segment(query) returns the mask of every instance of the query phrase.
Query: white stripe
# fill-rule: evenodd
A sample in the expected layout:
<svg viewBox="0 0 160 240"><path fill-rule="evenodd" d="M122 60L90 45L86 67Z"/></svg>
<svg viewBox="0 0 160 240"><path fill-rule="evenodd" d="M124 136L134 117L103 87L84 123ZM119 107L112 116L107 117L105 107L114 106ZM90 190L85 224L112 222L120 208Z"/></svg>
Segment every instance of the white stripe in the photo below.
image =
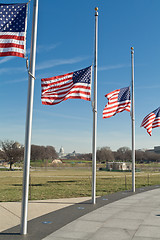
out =
<svg viewBox="0 0 160 240"><path fill-rule="evenodd" d="M110 93L107 94L107 97L108 99L114 96L115 95L119 95L117 94L121 91L119 90L116 91L116 89L114 92Z"/></svg>
<svg viewBox="0 0 160 240"><path fill-rule="evenodd" d="M44 96L44 94L47 95L49 94L51 96L53 92L53 97L55 93L57 96L58 93L62 93L67 91L71 93L71 92L76 91L82 91L88 93L92 92L91 91L91 89L84 89L83 87L75 88L73 86L73 89L71 85L70 87L69 87L66 89L59 89L58 91L58 88L56 92L55 90L57 89L49 89L42 93ZM60 96L59 94L58 96Z"/></svg>
<svg viewBox="0 0 160 240"><path fill-rule="evenodd" d="M118 108L119 106L120 108L120 104L124 104L124 102L127 106L129 104L130 105L131 104L131 100L126 100L128 101L124 101L120 103L117 102L113 104L109 104L109 102L106 107L105 106L106 110L111 111L112 109L116 109L115 106ZM124 107L125 107L125 105L121 106ZM108 109L107 110L107 108L108 108ZM109 110L109 108L110 108L110 109Z"/></svg>
<svg viewBox="0 0 160 240"><path fill-rule="evenodd" d="M14 48L0 48L0 52L14 52L23 53L24 55L24 49Z"/></svg>
<svg viewBox="0 0 160 240"><path fill-rule="evenodd" d="M0 35L11 35L14 36L12 35L19 36L25 36L26 33L24 32L0 32Z"/></svg>
<svg viewBox="0 0 160 240"><path fill-rule="evenodd" d="M90 97L90 95L88 95L80 93L79 94L75 93L69 93L66 98L70 97L71 96L82 96L89 99Z"/></svg>
<svg viewBox="0 0 160 240"><path fill-rule="evenodd" d="M52 80L50 80L42 81L42 84L46 84L55 83L58 81L64 80L68 78L71 78L73 75L74 74L70 74L70 75L63 77ZM64 82L60 83L62 84L66 83ZM70 81L71 81L71 80L70 79ZM66 82L67 82L67 81L66 80Z"/></svg>
<svg viewBox="0 0 160 240"><path fill-rule="evenodd" d="M69 91L71 89L72 85L71 83L68 87L61 87L60 89L56 88L58 89L46 89L46 91L42 91L43 94L47 93L51 94L49 93L58 93L66 91Z"/></svg>
<svg viewBox="0 0 160 240"><path fill-rule="evenodd" d="M24 41L12 39L0 39L0 43L13 43L21 45L24 45Z"/></svg>
<svg viewBox="0 0 160 240"><path fill-rule="evenodd" d="M107 109L107 108L103 110L104 115L105 114L108 114L108 112L113 112L109 114L111 114L115 113L117 109L122 110L126 110L126 109L130 110L130 104L128 105L124 106L126 105L119 107L118 106L110 109Z"/></svg>
<svg viewBox="0 0 160 240"><path fill-rule="evenodd" d="M65 81L64 82L51 85L50 86L42 87L42 90L44 90L52 88L56 86L60 86L58 87L61 88L63 87L63 88L68 86L63 86L64 84L68 84L69 85L73 83L73 81L71 80L67 80ZM42 84L43 84L43 83L42 82Z"/></svg>

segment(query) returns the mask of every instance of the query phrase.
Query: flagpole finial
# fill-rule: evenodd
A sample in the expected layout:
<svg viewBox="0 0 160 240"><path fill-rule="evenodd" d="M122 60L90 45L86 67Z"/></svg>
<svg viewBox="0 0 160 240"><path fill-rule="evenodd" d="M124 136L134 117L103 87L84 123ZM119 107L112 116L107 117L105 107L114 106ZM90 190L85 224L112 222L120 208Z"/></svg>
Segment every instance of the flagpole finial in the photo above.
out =
<svg viewBox="0 0 160 240"><path fill-rule="evenodd" d="M98 7L96 7L95 10L95 16L98 16Z"/></svg>
<svg viewBox="0 0 160 240"><path fill-rule="evenodd" d="M134 47L131 47L131 52L133 55L134 51Z"/></svg>

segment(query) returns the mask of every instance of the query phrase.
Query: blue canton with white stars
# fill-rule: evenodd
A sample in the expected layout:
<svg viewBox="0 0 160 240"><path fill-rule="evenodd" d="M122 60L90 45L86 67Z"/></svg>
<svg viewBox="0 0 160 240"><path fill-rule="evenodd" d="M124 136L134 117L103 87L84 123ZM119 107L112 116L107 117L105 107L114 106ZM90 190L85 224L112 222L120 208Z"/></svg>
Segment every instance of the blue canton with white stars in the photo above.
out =
<svg viewBox="0 0 160 240"><path fill-rule="evenodd" d="M25 32L25 24L26 12L27 4L0 4L0 32Z"/></svg>
<svg viewBox="0 0 160 240"><path fill-rule="evenodd" d="M160 107L158 108L152 112L156 115L156 118L159 117L160 117Z"/></svg>
<svg viewBox="0 0 160 240"><path fill-rule="evenodd" d="M91 67L87 67L87 68L77 71L73 73L73 78L72 78L73 80L74 85L76 83L83 83L90 84L91 80Z"/></svg>
<svg viewBox="0 0 160 240"><path fill-rule="evenodd" d="M118 96L118 102L129 100L130 100L130 87L124 87L126 88L121 88L119 93Z"/></svg>

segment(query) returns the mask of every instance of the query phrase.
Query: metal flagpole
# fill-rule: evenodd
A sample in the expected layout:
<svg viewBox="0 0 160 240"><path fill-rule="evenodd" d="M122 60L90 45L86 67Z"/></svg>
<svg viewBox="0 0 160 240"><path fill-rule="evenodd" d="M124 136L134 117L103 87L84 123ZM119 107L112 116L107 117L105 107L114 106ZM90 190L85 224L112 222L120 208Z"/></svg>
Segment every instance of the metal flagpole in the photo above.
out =
<svg viewBox="0 0 160 240"><path fill-rule="evenodd" d="M135 192L135 115L134 110L135 112L134 105L134 49L135 48L131 47L131 57L132 73L132 110L131 114L132 118L132 192Z"/></svg>
<svg viewBox="0 0 160 240"><path fill-rule="evenodd" d="M37 30L38 9L38 0L34 0L33 6L33 10L32 31L31 43L30 64L29 70L28 87L28 92L27 109L26 120L25 141L24 164L23 177L23 191L22 202L21 223L21 234L27 234L27 224L28 204L28 199L29 179L30 161L31 143L31 139L32 123L33 103L34 90L35 70L36 50Z"/></svg>
<svg viewBox="0 0 160 240"><path fill-rule="evenodd" d="M92 158L92 203L95 204L96 202L96 141L97 123L97 51L98 33L98 9L96 6L95 11L95 47L94 64L94 92L93 109L93 141Z"/></svg>

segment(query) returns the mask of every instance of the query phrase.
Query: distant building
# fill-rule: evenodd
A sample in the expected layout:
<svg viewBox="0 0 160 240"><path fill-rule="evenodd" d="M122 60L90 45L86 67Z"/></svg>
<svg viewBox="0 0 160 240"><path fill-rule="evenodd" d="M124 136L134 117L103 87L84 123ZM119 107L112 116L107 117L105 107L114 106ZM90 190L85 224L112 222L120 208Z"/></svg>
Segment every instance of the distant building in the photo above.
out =
<svg viewBox="0 0 160 240"><path fill-rule="evenodd" d="M154 149L149 149L145 151L147 152L153 152L159 154L160 154L160 146L154 146Z"/></svg>
<svg viewBox="0 0 160 240"><path fill-rule="evenodd" d="M60 150L59 151L59 155L58 153L59 158L63 158L65 155L63 147L61 146Z"/></svg>
<svg viewBox="0 0 160 240"><path fill-rule="evenodd" d="M160 154L160 146L155 146L154 148L154 152Z"/></svg>
<svg viewBox="0 0 160 240"><path fill-rule="evenodd" d="M120 171L132 170L132 163L128 162L107 162L106 167L106 169L111 171L114 170L119 170L117 171L122 170Z"/></svg>

